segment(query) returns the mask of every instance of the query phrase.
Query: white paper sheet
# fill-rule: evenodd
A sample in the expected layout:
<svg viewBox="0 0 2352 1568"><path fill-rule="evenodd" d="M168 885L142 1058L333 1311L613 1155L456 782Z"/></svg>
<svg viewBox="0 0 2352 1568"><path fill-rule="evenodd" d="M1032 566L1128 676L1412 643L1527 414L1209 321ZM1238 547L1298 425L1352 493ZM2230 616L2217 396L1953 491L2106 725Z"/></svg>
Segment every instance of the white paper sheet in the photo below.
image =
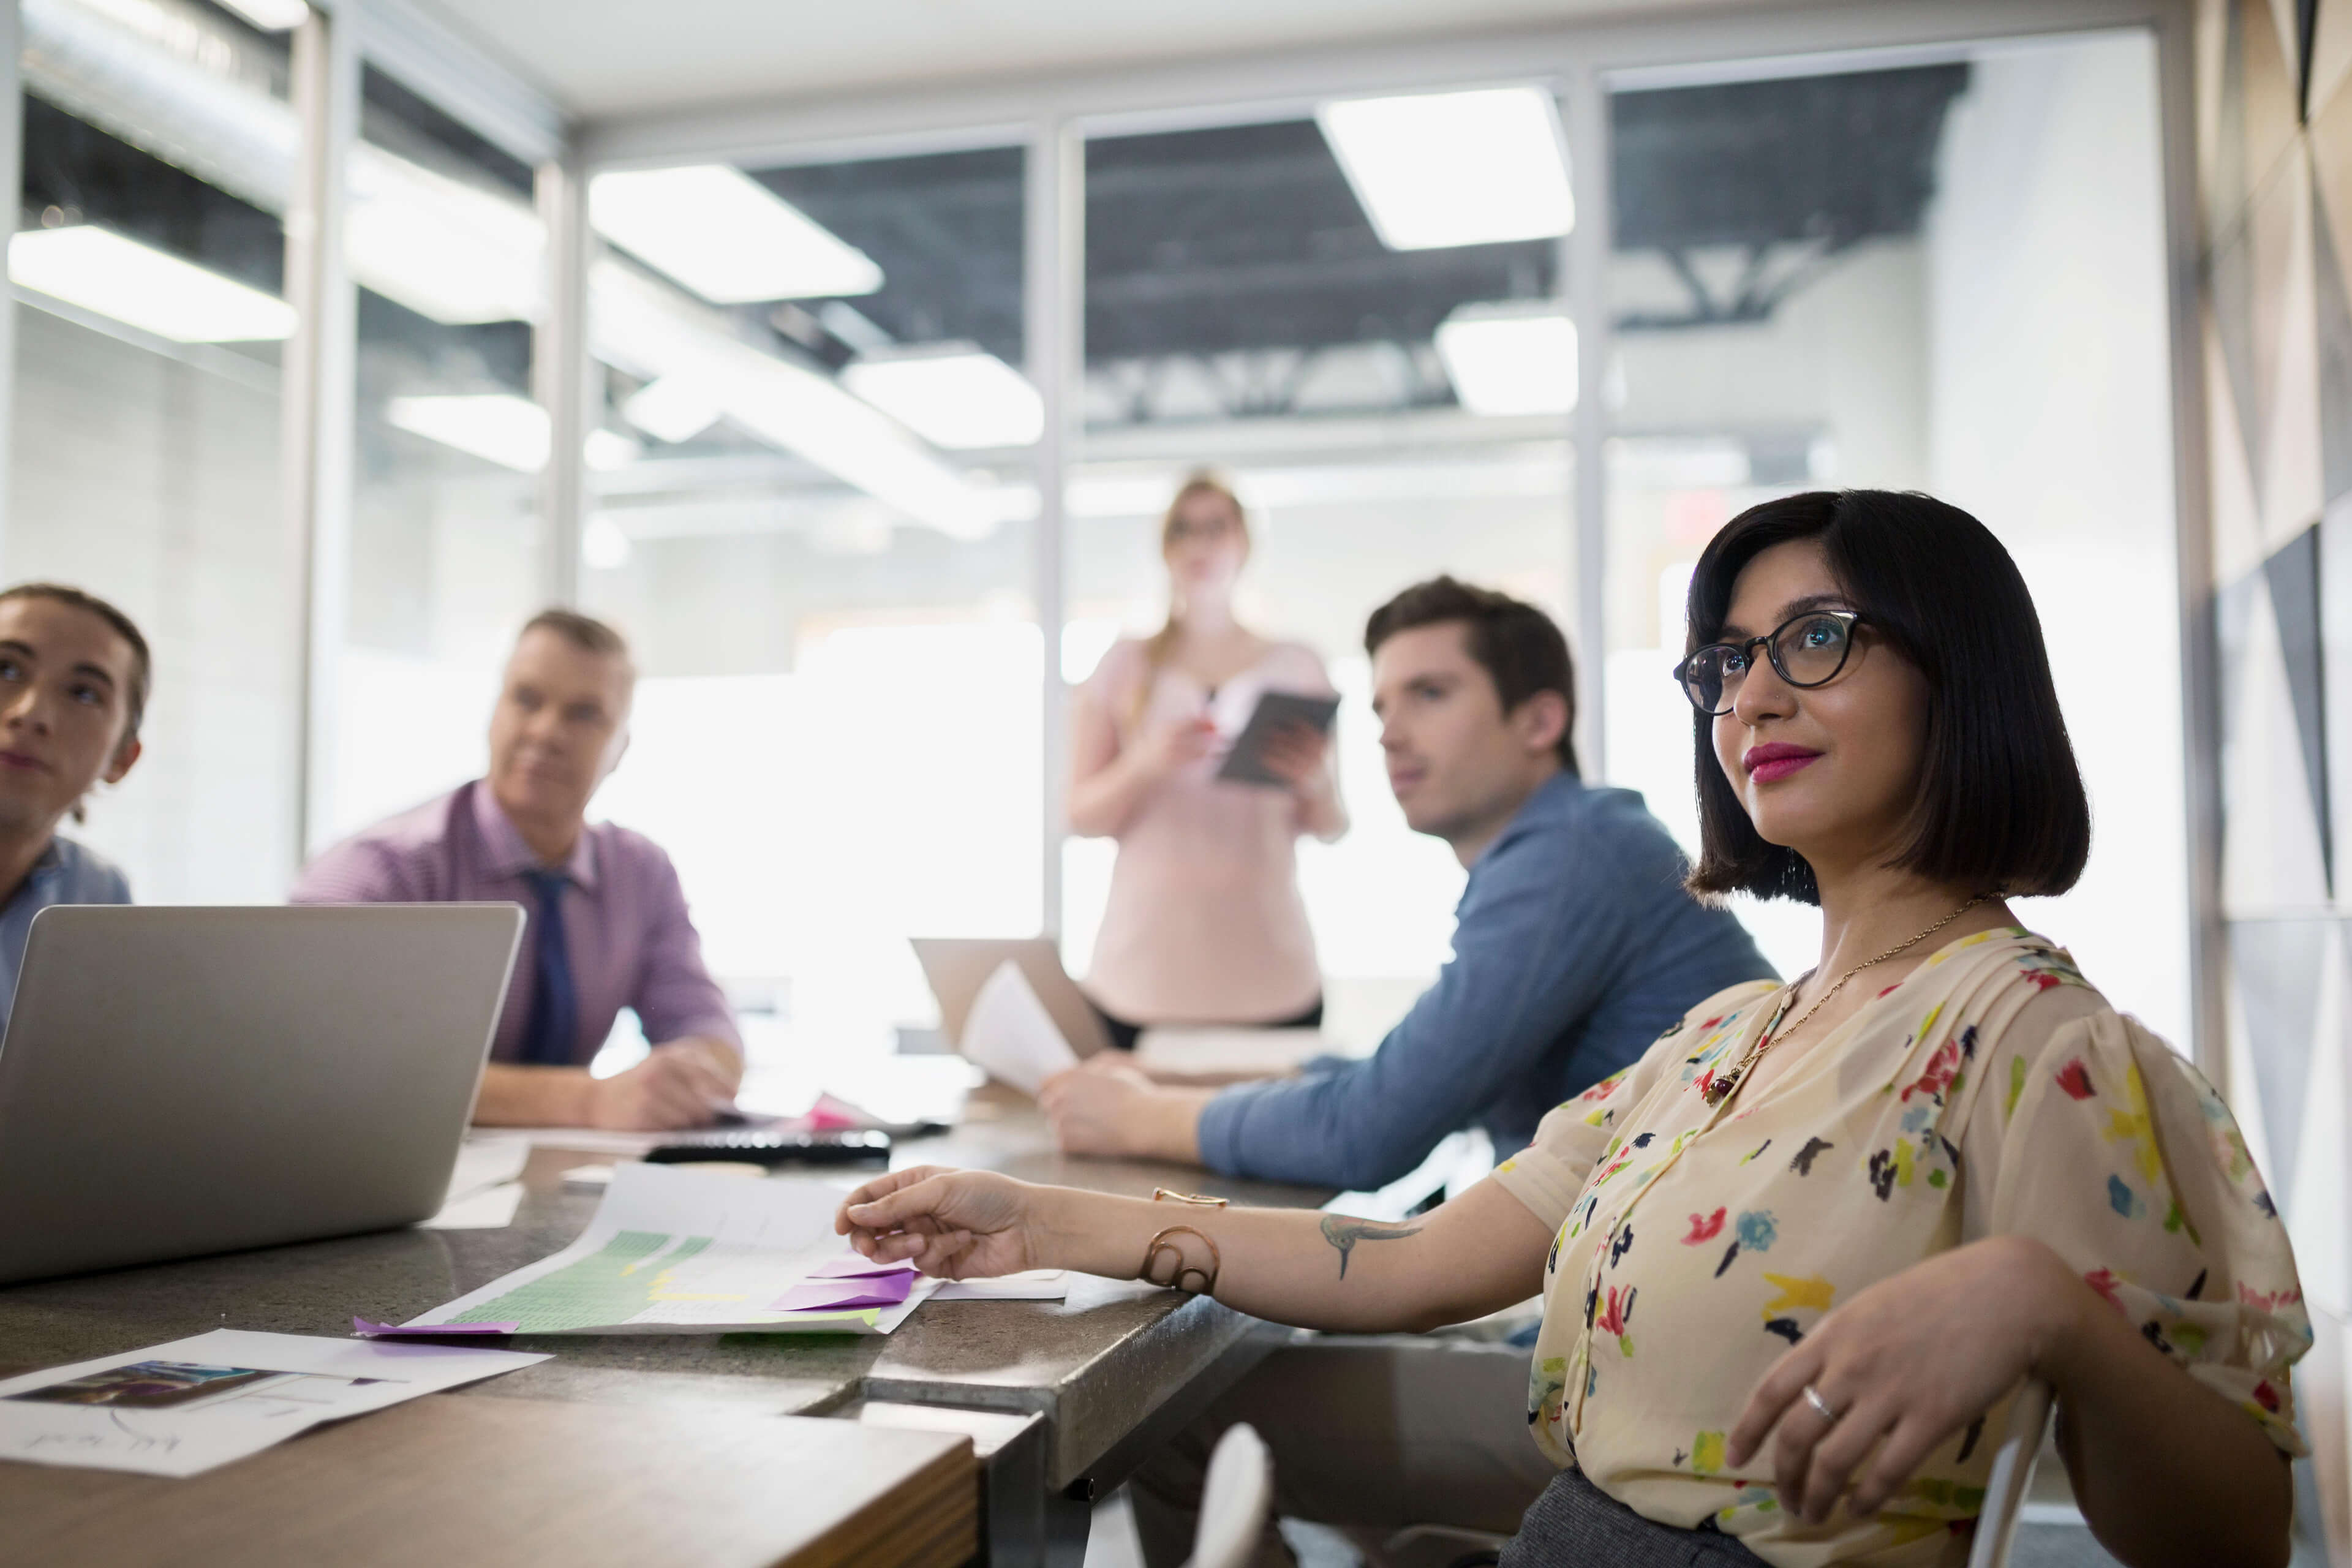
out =
<svg viewBox="0 0 2352 1568"><path fill-rule="evenodd" d="M974 1300L1059 1300L1066 1299L1069 1288L1068 1273L1064 1270L1034 1270L994 1278L946 1283L941 1285L931 1299L942 1302Z"/></svg>
<svg viewBox="0 0 2352 1568"><path fill-rule="evenodd" d="M1151 1027L1140 1032L1135 1052L1135 1065L1154 1075L1248 1078L1285 1076L1317 1057L1356 1054L1320 1030L1303 1028L1226 1028Z"/></svg>
<svg viewBox="0 0 2352 1568"><path fill-rule="evenodd" d="M520 1179L527 1163L531 1145L525 1140L508 1133L469 1136L461 1146L444 1202L452 1204L473 1194Z"/></svg>
<svg viewBox="0 0 2352 1568"><path fill-rule="evenodd" d="M629 1163L617 1166L596 1215L580 1238L562 1251L412 1321L404 1327L513 1321L523 1333L890 1332L938 1288L935 1280L920 1280L905 1302L894 1307L782 1313L767 1309L820 1264L854 1254L832 1226L844 1191L837 1184L803 1178L750 1180L674 1166Z"/></svg>
<svg viewBox="0 0 2352 1568"><path fill-rule="evenodd" d="M524 1190L520 1183L508 1183L474 1192L450 1202L432 1217L420 1223L419 1227L446 1230L504 1228L513 1224Z"/></svg>
<svg viewBox="0 0 2352 1568"><path fill-rule="evenodd" d="M219 1330L199 1336L0 1381L0 1458L186 1478L258 1452L320 1424L370 1413L410 1399L544 1361L542 1354ZM100 1375L116 1368L139 1368L110 1379Z"/></svg>
<svg viewBox="0 0 2352 1568"><path fill-rule="evenodd" d="M1008 959L983 983L967 1016L961 1044L961 1054L996 1078L1034 1097L1048 1079L1078 1064L1078 1058L1017 965Z"/></svg>

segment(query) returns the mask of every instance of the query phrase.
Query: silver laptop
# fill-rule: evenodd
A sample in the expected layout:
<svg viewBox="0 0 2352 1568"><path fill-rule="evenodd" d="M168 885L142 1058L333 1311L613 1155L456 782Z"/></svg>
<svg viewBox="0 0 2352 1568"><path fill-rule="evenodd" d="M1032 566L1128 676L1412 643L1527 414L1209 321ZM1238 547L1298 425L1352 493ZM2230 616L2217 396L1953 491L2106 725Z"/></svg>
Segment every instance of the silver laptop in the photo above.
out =
<svg viewBox="0 0 2352 1568"><path fill-rule="evenodd" d="M1024 939L913 938L910 942L942 1012L942 1033L960 1050L965 1022L982 987L1002 964L1010 961L1019 969L1073 1050L1082 1058L1110 1048L1110 1036L1097 1012L1062 964L1056 942L1043 937Z"/></svg>
<svg viewBox="0 0 2352 1568"><path fill-rule="evenodd" d="M430 1216L442 1204L492 1038L525 916L511 903L290 908L53 907L36 916L0 1057L0 1281L12 1281L398 1226Z"/></svg>

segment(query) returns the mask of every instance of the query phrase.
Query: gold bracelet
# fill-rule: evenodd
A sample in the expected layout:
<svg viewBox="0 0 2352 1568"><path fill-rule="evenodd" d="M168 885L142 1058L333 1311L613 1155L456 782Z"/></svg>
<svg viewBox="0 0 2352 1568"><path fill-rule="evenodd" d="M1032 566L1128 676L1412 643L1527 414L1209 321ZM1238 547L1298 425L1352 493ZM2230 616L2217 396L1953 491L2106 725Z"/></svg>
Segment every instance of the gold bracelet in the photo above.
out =
<svg viewBox="0 0 2352 1568"><path fill-rule="evenodd" d="M1213 1294L1221 1268L1221 1257L1213 1239L1189 1226L1175 1226L1160 1230L1150 1241L1139 1276L1147 1282L1201 1295ZM1212 1263L1207 1269L1184 1265L1182 1249L1168 1238L1181 1235L1197 1238L1208 1249ZM1152 1273L1163 1252L1171 1256L1176 1265L1170 1279L1163 1281L1152 1279ZM1184 1283L1189 1276L1200 1276L1203 1282L1196 1289Z"/></svg>
<svg viewBox="0 0 2352 1568"><path fill-rule="evenodd" d="M1152 1202L1169 1201L1194 1206L1223 1208L1229 1206L1230 1200L1226 1198L1181 1193L1162 1187L1156 1187L1152 1196Z"/></svg>

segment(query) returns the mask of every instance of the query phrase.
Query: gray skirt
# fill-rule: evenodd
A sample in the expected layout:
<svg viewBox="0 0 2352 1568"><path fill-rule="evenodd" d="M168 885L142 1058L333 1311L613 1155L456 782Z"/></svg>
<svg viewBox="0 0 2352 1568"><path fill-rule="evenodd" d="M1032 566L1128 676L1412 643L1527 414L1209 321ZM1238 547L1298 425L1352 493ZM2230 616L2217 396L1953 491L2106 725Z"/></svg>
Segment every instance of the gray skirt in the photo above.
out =
<svg viewBox="0 0 2352 1568"><path fill-rule="evenodd" d="M1563 1469L1527 1510L1518 1533L1501 1552L1500 1568L1764 1568L1763 1561L1735 1539L1715 1531L1687 1530L1654 1522L1604 1493L1576 1469Z"/></svg>

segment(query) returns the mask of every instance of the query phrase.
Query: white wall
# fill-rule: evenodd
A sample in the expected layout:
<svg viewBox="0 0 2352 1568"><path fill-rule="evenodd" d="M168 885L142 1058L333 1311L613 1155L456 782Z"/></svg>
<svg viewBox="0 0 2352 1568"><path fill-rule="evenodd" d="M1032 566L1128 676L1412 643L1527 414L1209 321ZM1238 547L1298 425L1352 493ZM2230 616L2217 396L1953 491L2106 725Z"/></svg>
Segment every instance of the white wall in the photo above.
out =
<svg viewBox="0 0 2352 1568"><path fill-rule="evenodd" d="M110 599L140 624L155 657L154 686L144 731L146 755L122 786L90 802L88 826L67 829L123 865L136 898L146 902L267 902L281 898L293 871L294 591L280 516L277 396L26 308L19 308L8 532L0 545L0 576L61 580Z"/></svg>
<svg viewBox="0 0 2352 1568"><path fill-rule="evenodd" d="M1930 488L1983 519L2014 554L2037 600L2065 713L2093 802L2095 837L2089 868L2074 893L2026 906L2025 918L2070 950L2108 997L2185 1049L2189 1047L2189 915L2164 249L2153 42L2137 33L1990 54L1948 122L1928 241Z"/></svg>

